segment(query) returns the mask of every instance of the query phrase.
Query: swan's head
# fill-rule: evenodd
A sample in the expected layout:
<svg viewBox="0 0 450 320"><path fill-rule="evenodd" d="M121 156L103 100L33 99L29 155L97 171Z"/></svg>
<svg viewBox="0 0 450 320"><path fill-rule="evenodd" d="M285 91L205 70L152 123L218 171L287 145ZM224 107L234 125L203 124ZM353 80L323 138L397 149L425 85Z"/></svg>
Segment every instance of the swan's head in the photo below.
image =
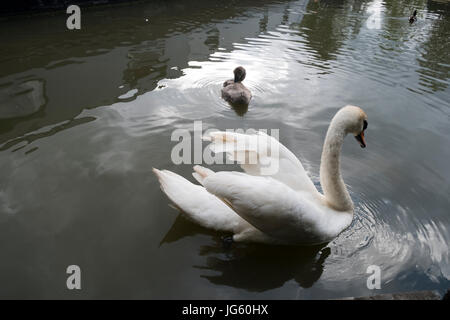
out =
<svg viewBox="0 0 450 320"><path fill-rule="evenodd" d="M245 79L246 73L245 69L241 66L240 66L234 69L234 82L241 82Z"/></svg>
<svg viewBox="0 0 450 320"><path fill-rule="evenodd" d="M338 112L335 116L343 126L343 128L347 134L350 133L354 135L356 139L359 143L362 148L366 147L364 132L368 126L367 116L365 112L360 108L356 106L347 105L338 111Z"/></svg>

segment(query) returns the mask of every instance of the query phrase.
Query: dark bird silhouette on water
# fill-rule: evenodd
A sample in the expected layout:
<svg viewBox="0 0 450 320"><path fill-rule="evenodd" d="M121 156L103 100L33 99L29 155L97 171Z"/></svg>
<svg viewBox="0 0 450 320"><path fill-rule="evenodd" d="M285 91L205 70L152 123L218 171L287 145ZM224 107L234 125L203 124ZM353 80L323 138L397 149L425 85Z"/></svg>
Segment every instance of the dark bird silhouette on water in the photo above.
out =
<svg viewBox="0 0 450 320"><path fill-rule="evenodd" d="M410 16L409 21L411 24L415 22L417 18L416 19L417 11L418 10L414 10L413 14Z"/></svg>

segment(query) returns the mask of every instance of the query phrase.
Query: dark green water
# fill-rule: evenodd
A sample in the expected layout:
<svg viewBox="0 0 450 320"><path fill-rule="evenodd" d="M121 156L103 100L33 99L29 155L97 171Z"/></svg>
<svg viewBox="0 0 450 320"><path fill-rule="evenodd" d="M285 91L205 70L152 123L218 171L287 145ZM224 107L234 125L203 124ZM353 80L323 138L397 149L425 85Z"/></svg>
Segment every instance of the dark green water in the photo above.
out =
<svg viewBox="0 0 450 320"><path fill-rule="evenodd" d="M423 1L266 1L228 1L208 1L192 6L179 1L156 5L147 2L82 9L82 30L67 31L65 12L0 19L0 274L0 298L203 298L320 299L428 289L443 291L450 286L449 240L450 216L450 125L450 26L448 2ZM280 140L302 160L315 183L319 185L319 158L328 123L338 108L348 104L360 105L368 115L367 148L363 150L353 141L345 141L341 169L356 207L353 225L324 248L296 248L243 245L223 248L220 234L192 225L171 208L151 172L152 167L170 169L192 180L191 165L174 165L169 157L176 142L169 140L174 128L193 129L194 120L203 120L203 128L280 129ZM220 99L221 84L239 64L248 69L245 82L255 95L248 110L234 110ZM78 264L82 271L82 290L73 292L66 289L67 265ZM370 291L366 285L368 265L381 266L382 290ZM415 7L418 11L418 20L410 26L407 19ZM238 169L234 164L224 170Z"/></svg>

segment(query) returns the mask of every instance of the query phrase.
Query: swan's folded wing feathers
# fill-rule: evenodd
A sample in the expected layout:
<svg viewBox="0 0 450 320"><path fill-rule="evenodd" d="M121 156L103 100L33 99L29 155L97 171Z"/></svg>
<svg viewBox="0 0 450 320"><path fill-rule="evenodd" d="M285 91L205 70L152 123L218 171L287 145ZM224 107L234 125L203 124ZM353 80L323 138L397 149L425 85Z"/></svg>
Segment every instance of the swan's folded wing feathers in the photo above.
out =
<svg viewBox="0 0 450 320"><path fill-rule="evenodd" d="M233 161L237 161L245 172L252 175L267 175L287 185L293 189L299 191L305 191L314 194L318 194L317 190L297 157L283 145L274 138L261 131L254 134L245 134L230 132L216 131L208 134L204 139L213 142L208 146L214 153L226 153L228 158Z"/></svg>
<svg viewBox="0 0 450 320"><path fill-rule="evenodd" d="M226 205L217 197L209 192L203 187L192 183L180 176L168 170L164 170L152 169L160 182L161 188L173 203L176 209L182 212L185 217L204 227L220 231L232 232L234 241L254 241L266 243L281 243L277 240L270 237L254 227L242 218ZM215 173L211 170L198 166L193 169L199 174L203 182L202 178Z"/></svg>
<svg viewBox="0 0 450 320"><path fill-rule="evenodd" d="M207 191L204 187L194 184L182 177L168 170L164 170L152 169L159 181L162 190L179 210L183 212L186 217L204 227L222 231L236 232L241 220L233 211L224 206L218 198Z"/></svg>
<svg viewBox="0 0 450 320"><path fill-rule="evenodd" d="M323 214L318 210L316 205L306 197L302 197L300 193L293 190L281 182L270 177L251 176L240 172L219 172L205 178L204 183L207 190L228 203L235 212L255 227L270 236L293 243L319 243L324 240L319 238L320 232L315 232L318 227L317 222Z"/></svg>
<svg viewBox="0 0 450 320"><path fill-rule="evenodd" d="M201 184L203 185L203 180L209 175L214 174L214 171L211 170L207 168L197 165L196 165L193 167L194 171L192 174L195 179Z"/></svg>

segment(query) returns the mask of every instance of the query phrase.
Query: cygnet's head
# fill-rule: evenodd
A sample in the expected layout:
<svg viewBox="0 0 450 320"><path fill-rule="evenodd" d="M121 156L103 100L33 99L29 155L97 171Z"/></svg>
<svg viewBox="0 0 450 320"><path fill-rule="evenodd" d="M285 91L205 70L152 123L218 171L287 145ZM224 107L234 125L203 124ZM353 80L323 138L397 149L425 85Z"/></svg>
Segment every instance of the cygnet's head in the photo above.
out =
<svg viewBox="0 0 450 320"><path fill-rule="evenodd" d="M234 69L234 82L241 82L245 79L246 73L245 69L241 66L240 66Z"/></svg>

